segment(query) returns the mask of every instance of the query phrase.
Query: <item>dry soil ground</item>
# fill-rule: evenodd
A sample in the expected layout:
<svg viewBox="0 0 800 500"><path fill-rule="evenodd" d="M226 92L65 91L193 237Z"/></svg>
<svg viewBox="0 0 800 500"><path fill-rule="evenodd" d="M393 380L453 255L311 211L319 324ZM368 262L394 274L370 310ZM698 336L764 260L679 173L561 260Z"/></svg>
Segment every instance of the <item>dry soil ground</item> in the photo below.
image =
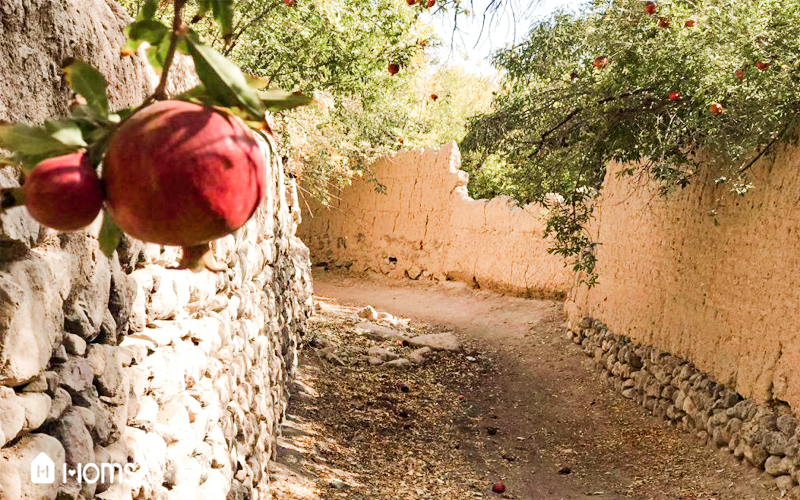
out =
<svg viewBox="0 0 800 500"><path fill-rule="evenodd" d="M434 284L373 277L363 279L319 271L315 277L315 293L322 308L312 322L276 463L272 465L276 499L462 499L498 497L524 499L602 499L761 500L781 498L767 477L649 415L646 410L616 393L593 368L593 363L565 338L560 302L516 298L474 289L456 283ZM373 345L391 348L403 356L410 348L369 339L355 330L356 313L364 304L409 320L411 332L455 331L465 345L462 353L437 352L423 365L401 370L368 365L364 352ZM490 490L496 481L504 482L507 491L499 496Z"/></svg>

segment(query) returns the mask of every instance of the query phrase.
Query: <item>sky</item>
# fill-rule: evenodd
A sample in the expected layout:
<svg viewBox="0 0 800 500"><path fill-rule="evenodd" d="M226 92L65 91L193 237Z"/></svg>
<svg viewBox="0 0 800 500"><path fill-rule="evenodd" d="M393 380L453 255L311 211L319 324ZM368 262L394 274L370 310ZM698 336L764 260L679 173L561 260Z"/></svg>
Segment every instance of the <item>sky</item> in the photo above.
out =
<svg viewBox="0 0 800 500"><path fill-rule="evenodd" d="M471 72L482 75L491 76L497 73L491 65L491 55L493 51L523 40L534 20L544 17L561 7L576 11L584 0L512 0L509 5L517 5L516 9L506 8L497 12L493 20L487 18L482 34L483 13L490 0L472 0L474 12L471 17L459 16L457 23L458 31L453 35L454 21L452 15L440 13L428 17L427 21L432 24L443 43L435 53L441 64L460 66Z"/></svg>

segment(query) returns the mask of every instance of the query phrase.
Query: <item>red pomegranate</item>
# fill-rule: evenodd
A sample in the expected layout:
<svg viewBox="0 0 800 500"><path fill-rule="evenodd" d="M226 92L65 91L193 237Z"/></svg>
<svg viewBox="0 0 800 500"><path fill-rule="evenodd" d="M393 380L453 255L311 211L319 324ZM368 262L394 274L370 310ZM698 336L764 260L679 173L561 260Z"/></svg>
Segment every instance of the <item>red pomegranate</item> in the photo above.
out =
<svg viewBox="0 0 800 500"><path fill-rule="evenodd" d="M22 188L26 207L30 215L41 224L60 231L68 231L80 229L90 224L97 216L102 208L103 200L102 186L88 156L83 153L75 153L48 159L36 165L27 177Z"/></svg>
<svg viewBox="0 0 800 500"><path fill-rule="evenodd" d="M245 224L257 209L265 193L266 170L264 157L250 130L239 118L212 108L186 102L167 100L148 106L125 121L112 137L104 161L103 176L105 184L107 206L120 228L131 236L147 242L188 247L199 245L229 234Z"/></svg>

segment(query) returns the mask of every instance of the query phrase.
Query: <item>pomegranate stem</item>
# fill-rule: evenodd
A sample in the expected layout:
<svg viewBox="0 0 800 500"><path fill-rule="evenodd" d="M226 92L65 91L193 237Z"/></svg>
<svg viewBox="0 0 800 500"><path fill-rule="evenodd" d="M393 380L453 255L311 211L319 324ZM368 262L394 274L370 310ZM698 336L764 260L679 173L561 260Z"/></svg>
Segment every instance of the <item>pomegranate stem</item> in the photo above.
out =
<svg viewBox="0 0 800 500"><path fill-rule="evenodd" d="M159 83L153 95L153 99L161 100L166 99L166 89L169 71L173 62L178 41L185 30L183 19L183 9L187 0L174 0L174 17L170 44L165 59Z"/></svg>

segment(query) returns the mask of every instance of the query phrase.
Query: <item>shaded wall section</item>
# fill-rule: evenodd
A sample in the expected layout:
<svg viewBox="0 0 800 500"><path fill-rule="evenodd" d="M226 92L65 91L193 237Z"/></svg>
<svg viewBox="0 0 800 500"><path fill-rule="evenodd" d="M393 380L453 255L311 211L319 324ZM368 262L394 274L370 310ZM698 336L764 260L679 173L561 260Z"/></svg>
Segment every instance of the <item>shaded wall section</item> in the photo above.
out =
<svg viewBox="0 0 800 500"><path fill-rule="evenodd" d="M374 177L386 188L384 193L376 191L376 184L358 179L352 185L338 192L330 207L322 207L309 200L298 235L310 247L313 262L349 268L358 272L367 270L415 279L426 277L440 280L453 279L474 283L481 287L530 296L564 296L572 282L571 272L560 259L547 253L550 242L542 238L545 223L541 218L542 207L534 204L519 208L510 198L501 197L490 200L472 200L467 193L467 173L460 170L460 154L454 142L439 148L407 151L380 160L373 165Z"/></svg>
<svg viewBox="0 0 800 500"><path fill-rule="evenodd" d="M773 162L760 162L753 171L755 189L744 197L736 197L723 186L714 186L713 178L698 179L690 188L664 199L657 196L652 185L638 186L615 176L618 168L612 166L605 180L603 196L597 208L594 232L601 243L598 248L600 284L590 290L575 288L571 293L566 308L574 325L585 315L603 320L610 330L691 360L699 368L713 375L716 379L761 402L773 400L788 402L795 408L800 407L800 329L797 322L800 302L800 153L795 146L782 150ZM716 220L708 213L717 209Z"/></svg>

